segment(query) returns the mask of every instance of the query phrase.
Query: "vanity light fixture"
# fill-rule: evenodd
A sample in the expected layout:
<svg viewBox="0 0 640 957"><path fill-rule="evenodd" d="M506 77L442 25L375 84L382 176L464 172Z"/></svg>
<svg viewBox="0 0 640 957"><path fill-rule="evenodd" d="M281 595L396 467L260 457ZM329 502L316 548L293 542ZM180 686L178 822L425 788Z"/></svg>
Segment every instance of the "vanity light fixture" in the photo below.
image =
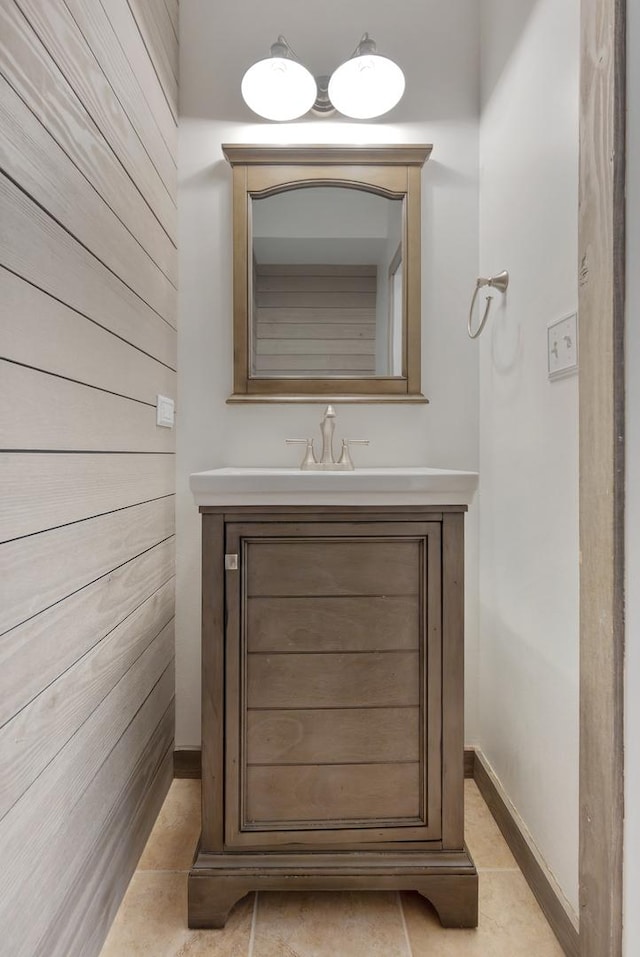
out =
<svg viewBox="0 0 640 957"><path fill-rule="evenodd" d="M244 100L253 111L266 119L284 121L296 119L313 109L316 115L325 116L336 110L346 116L356 119L371 119L385 114L397 104L404 93L405 81L403 72L395 62L377 53L375 41L366 32L351 56L335 70L329 79L321 76L317 82L312 75L298 60L286 39L281 34L271 48L270 56L257 62L246 71L240 88Z"/></svg>
<svg viewBox="0 0 640 957"><path fill-rule="evenodd" d="M399 101L404 93L405 81L403 72L394 61L377 53L376 43L365 33L351 57L335 70L330 79L328 89L329 98L337 110L348 117L360 119L368 119L380 116L391 110Z"/></svg>
<svg viewBox="0 0 640 957"><path fill-rule="evenodd" d="M249 107L257 114L269 120L284 121L296 119L309 111L315 102L317 95L317 86L314 77L298 60L284 37L280 36L271 47L270 56L252 65L246 72L242 80L241 89L243 98Z"/></svg>

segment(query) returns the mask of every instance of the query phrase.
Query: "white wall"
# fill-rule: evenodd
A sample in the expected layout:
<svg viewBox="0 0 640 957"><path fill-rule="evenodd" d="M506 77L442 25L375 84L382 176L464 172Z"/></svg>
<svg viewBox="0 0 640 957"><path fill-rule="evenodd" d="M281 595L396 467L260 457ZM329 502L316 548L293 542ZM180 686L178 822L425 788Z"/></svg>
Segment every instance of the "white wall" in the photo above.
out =
<svg viewBox="0 0 640 957"><path fill-rule="evenodd" d="M573 909L577 912L578 822L578 586L578 377L552 382L547 379L546 332L547 324L577 308L577 223L579 0L482 0L482 112L480 130L480 264L483 275L509 270L509 293L494 300L494 312L480 341L480 622L478 652L478 742Z"/></svg>
<svg viewBox="0 0 640 957"><path fill-rule="evenodd" d="M478 3L474 0L400 0L392 5L378 0L326 0L320 11L296 0L278 0L260 5L251 0L216 5L207 0L189 0L181 5L181 117L179 179L181 290L179 346L178 518L177 665L177 747L199 744L200 572L200 521L188 487L188 473L221 465L295 464L298 456L283 439L314 430L322 409L318 405L238 407L224 405L231 390L232 345L231 254L231 176L220 149L221 142L434 142L434 153L423 174L423 383L430 405L344 405L338 408L338 434L369 436L372 444L357 455L361 465L420 464L468 469L477 467L477 345L467 339L464 323L478 262L477 122ZM242 72L265 54L278 33L283 32L303 61L317 74L329 72L350 53L365 29L377 39L380 49L401 62L406 72L407 94L392 114L376 123L316 119L281 125L258 121L242 103L239 88ZM476 568L475 515L468 521L468 672L475 674ZM468 722L473 723L474 681L468 681Z"/></svg>
<svg viewBox="0 0 640 957"><path fill-rule="evenodd" d="M638 270L640 259L640 63L635 53L640 47L640 10L637 3L628 5L627 22L628 71L627 78L627 262L626 353L627 411L626 434L626 587L625 778L624 893L624 957L636 957L640 935L640 859L638 855L640 844L640 594L638 588L640 577L640 276Z"/></svg>

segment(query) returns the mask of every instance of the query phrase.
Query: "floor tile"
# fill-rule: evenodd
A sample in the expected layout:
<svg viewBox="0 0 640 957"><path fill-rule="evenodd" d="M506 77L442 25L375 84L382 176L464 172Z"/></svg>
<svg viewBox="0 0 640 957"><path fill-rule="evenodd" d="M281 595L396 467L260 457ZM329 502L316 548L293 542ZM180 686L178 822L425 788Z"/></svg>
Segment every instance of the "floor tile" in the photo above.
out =
<svg viewBox="0 0 640 957"><path fill-rule="evenodd" d="M412 957L563 957L563 953L521 873L516 871L485 871L479 875L479 927L474 930L442 929L434 909L417 894L403 894L402 899L409 938L412 949Z"/></svg>
<svg viewBox="0 0 640 957"><path fill-rule="evenodd" d="M191 866L197 841L200 833L200 781L191 779L175 779L171 786L138 865L138 869L149 870L187 870Z"/></svg>
<svg viewBox="0 0 640 957"><path fill-rule="evenodd" d="M187 875L200 829L200 781L181 779L173 783L100 957L408 957L408 949L397 894L372 892L260 894L252 948L250 948L254 895L235 906L223 931L187 929ZM480 873L480 925L476 931L443 930L432 907L417 894L401 895L413 957L562 957L562 953L473 780L465 782L465 837Z"/></svg>
<svg viewBox="0 0 640 957"><path fill-rule="evenodd" d="M187 926L187 873L156 871L136 871L102 951L100 957L248 957L254 899L252 895L237 904L231 913L225 928L221 930L189 930Z"/></svg>
<svg viewBox="0 0 640 957"><path fill-rule="evenodd" d="M396 893L375 892L309 893L261 893L259 897L252 957L407 957L406 940Z"/></svg>
<svg viewBox="0 0 640 957"><path fill-rule="evenodd" d="M478 869L489 868L517 868L517 864L496 823L481 795L475 782L469 779L465 780L465 840L475 864Z"/></svg>

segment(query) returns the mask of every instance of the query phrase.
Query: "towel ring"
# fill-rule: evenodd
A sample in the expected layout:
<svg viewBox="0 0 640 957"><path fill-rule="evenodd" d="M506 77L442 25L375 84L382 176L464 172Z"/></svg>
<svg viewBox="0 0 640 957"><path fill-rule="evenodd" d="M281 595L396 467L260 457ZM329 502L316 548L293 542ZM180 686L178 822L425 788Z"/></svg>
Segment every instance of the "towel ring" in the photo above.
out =
<svg viewBox="0 0 640 957"><path fill-rule="evenodd" d="M504 271L491 278L478 278L476 284L470 308L468 320L468 334L470 338L474 339L478 337L483 330L489 315L493 296L487 296L485 310L481 320L476 330L472 332L472 326L473 312L477 297L481 288L486 287L494 288L504 293L508 287L509 281L509 275L507 271Z"/></svg>

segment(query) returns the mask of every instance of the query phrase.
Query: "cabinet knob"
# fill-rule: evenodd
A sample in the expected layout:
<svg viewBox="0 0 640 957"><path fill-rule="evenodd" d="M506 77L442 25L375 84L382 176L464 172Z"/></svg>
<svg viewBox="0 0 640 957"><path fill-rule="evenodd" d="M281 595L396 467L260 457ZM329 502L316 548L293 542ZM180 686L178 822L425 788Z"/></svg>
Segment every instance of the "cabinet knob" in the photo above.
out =
<svg viewBox="0 0 640 957"><path fill-rule="evenodd" d="M238 554L225 554L224 562L225 570L238 570Z"/></svg>

